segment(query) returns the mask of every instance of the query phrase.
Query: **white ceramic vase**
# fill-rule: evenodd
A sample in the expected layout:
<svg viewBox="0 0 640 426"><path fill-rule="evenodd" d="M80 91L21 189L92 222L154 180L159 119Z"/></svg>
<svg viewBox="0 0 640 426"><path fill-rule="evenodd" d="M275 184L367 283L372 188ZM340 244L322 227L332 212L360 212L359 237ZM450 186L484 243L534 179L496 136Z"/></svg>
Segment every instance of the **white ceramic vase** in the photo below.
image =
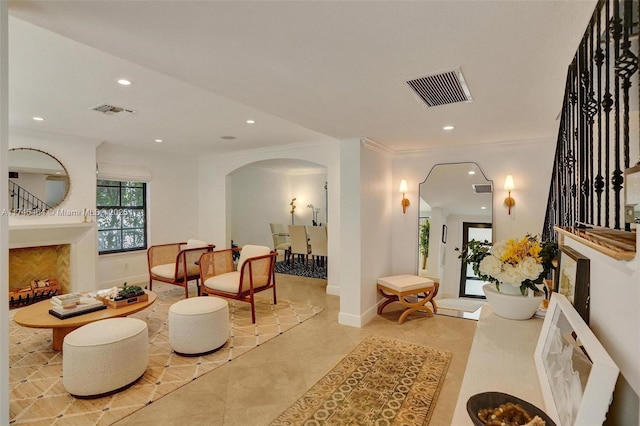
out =
<svg viewBox="0 0 640 426"><path fill-rule="evenodd" d="M534 296L529 289L527 297L522 295L519 288L507 283L501 283L500 287L501 291L497 290L494 283L483 285L483 290L489 304L495 314L506 319L519 320L527 320L533 316L543 300L543 295L538 296ZM510 289L516 289L515 293Z"/></svg>

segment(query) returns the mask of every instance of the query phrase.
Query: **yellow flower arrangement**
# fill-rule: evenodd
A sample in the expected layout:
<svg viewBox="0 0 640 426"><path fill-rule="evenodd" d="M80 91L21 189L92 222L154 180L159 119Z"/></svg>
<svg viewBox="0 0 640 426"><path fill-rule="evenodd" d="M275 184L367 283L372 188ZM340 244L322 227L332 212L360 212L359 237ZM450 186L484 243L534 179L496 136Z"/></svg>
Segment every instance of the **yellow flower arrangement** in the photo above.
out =
<svg viewBox="0 0 640 426"><path fill-rule="evenodd" d="M538 236L527 235L520 239L510 239L498 242L492 245L487 241L481 242L473 240L467 244L460 257L473 266L474 271L480 279L495 283L498 290L501 283L509 283L515 287L519 287L522 294L526 294L527 288L538 291L537 285L542 284L545 277L552 267L552 261L557 253L557 244L553 242L542 242Z"/></svg>

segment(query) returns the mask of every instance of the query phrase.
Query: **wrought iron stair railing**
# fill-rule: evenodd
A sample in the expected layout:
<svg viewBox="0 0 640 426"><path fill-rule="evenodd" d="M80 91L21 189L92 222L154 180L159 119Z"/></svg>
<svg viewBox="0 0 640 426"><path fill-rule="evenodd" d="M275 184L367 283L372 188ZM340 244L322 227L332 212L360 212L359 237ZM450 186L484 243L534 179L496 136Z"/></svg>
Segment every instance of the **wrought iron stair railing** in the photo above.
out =
<svg viewBox="0 0 640 426"><path fill-rule="evenodd" d="M544 239L555 240L554 226L575 226L579 224L630 231L630 223L625 221L624 171L640 161L640 142L638 66L639 47L638 38L638 23L640 19L640 10L637 0L601 0L597 4L589 24L568 71L554 163L543 233Z"/></svg>
<svg viewBox="0 0 640 426"><path fill-rule="evenodd" d="M51 208L51 206L21 186L9 179L9 186L10 208L12 212L31 213L43 212Z"/></svg>

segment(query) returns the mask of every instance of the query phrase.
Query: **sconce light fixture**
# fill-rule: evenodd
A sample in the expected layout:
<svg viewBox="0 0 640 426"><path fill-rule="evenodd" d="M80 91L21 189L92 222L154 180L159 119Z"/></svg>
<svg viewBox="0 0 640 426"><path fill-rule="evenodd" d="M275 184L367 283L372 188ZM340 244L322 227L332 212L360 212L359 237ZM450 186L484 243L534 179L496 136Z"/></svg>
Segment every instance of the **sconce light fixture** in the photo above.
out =
<svg viewBox="0 0 640 426"><path fill-rule="evenodd" d="M514 183L513 176L511 175L507 175L505 179L504 188L504 189L508 191L508 197L504 199L504 204L507 205L508 209L508 213L510 216L511 212L511 206L512 208L515 204L515 200L511 197L511 192L514 188Z"/></svg>
<svg viewBox="0 0 640 426"><path fill-rule="evenodd" d="M405 179L402 179L401 181L399 190L402 194L402 199L401 203L404 215L406 212L407 207L410 205L410 201L405 196L406 191L407 193L407 183Z"/></svg>

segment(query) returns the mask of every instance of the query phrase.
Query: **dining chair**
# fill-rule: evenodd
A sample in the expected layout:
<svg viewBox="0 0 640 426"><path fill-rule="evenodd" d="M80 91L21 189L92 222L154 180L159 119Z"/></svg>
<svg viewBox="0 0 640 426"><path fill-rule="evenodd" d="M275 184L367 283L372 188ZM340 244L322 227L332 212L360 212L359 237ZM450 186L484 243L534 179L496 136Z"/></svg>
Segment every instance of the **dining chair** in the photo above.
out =
<svg viewBox="0 0 640 426"><path fill-rule="evenodd" d="M289 235L287 231L282 224L278 223L270 223L270 227L272 235L273 242L273 246L274 250L278 251L280 250L284 251L285 262L288 261L290 255L291 245L289 241Z"/></svg>
<svg viewBox="0 0 640 426"><path fill-rule="evenodd" d="M291 268L293 268L294 262L294 255L298 255L299 257L304 256L304 265L305 269L307 268L308 256L310 252L310 248L308 242L308 238L305 225L288 225L291 245L291 253L290 260Z"/></svg>
<svg viewBox="0 0 640 426"><path fill-rule="evenodd" d="M320 265L324 263L328 255L327 242L327 228L324 226L308 226L306 230L310 241L311 248L310 253L312 257L312 270L314 270L316 262Z"/></svg>

